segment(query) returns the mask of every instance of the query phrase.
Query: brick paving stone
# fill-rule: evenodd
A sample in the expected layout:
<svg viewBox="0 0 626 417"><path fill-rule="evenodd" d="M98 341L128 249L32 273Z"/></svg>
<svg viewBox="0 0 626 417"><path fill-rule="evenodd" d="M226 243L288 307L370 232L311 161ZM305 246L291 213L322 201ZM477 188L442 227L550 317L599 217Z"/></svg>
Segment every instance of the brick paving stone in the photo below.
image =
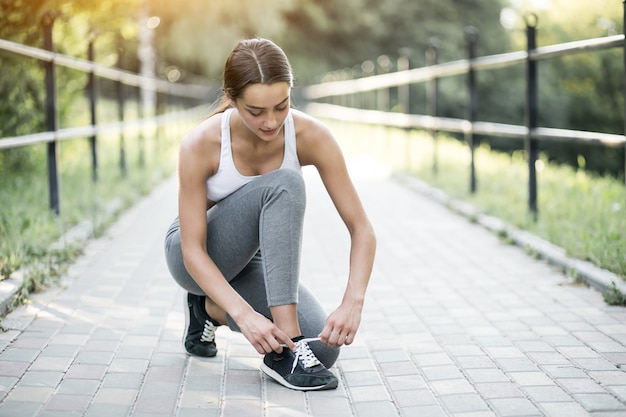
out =
<svg viewBox="0 0 626 417"><path fill-rule="evenodd" d="M22 386L45 387L56 387L62 379L65 374L61 372L45 371L29 371L24 374L20 380L19 384Z"/></svg>
<svg viewBox="0 0 626 417"><path fill-rule="evenodd" d="M0 403L0 416L5 417L14 417L12 416L28 417L40 415L40 411L42 407L41 403L16 401L7 400Z"/></svg>
<svg viewBox="0 0 626 417"><path fill-rule="evenodd" d="M405 407L400 409L401 415L403 417L428 416L431 417L445 417L449 415L441 406L435 405L428 405L424 406Z"/></svg>
<svg viewBox="0 0 626 417"><path fill-rule="evenodd" d="M536 403L545 402L571 402L572 398L570 394L566 393L563 389L557 386L538 386L534 387L526 387L522 388L523 391L528 397L530 399Z"/></svg>
<svg viewBox="0 0 626 417"><path fill-rule="evenodd" d="M0 355L0 362L33 362L38 355L39 355L40 351L36 349L20 349L10 348L3 351Z"/></svg>
<svg viewBox="0 0 626 417"><path fill-rule="evenodd" d="M169 416L173 414L177 403L177 396L149 396L140 394L137 398L133 409L135 415L144 414L165 415Z"/></svg>
<svg viewBox="0 0 626 417"><path fill-rule="evenodd" d="M72 362L72 358L66 357L40 356L30 365L29 370L48 371L57 371L66 372L70 366Z"/></svg>
<svg viewBox="0 0 626 417"><path fill-rule="evenodd" d="M519 397L523 397L524 395L518 386L510 382L509 383L497 382L490 383L479 383L474 386L476 390L483 398L488 399L514 398ZM540 387L543 389L546 387Z"/></svg>
<svg viewBox="0 0 626 417"><path fill-rule="evenodd" d="M70 395L88 395L93 397L100 387L101 381L97 380L73 379L63 379L57 387L56 392L57 394Z"/></svg>
<svg viewBox="0 0 626 417"><path fill-rule="evenodd" d="M93 399L93 404L112 404L125 406L129 407L133 405L135 398L137 397L138 391L133 389L109 388L103 388L98 390Z"/></svg>
<svg viewBox="0 0 626 417"><path fill-rule="evenodd" d="M609 371L593 371L588 373L589 376L599 383L605 386L616 385L626 385L626 372L620 369L621 370Z"/></svg>
<svg viewBox="0 0 626 417"><path fill-rule="evenodd" d="M460 371L456 366L452 365L443 365L441 366L434 366L422 367L421 369L427 381L434 381L443 380L458 379L463 377Z"/></svg>
<svg viewBox="0 0 626 417"><path fill-rule="evenodd" d="M92 403L88 408L83 417L104 417L125 416L129 415L131 408L127 406L123 405L113 404L104 404Z"/></svg>
<svg viewBox="0 0 626 417"><path fill-rule="evenodd" d="M493 408L497 415L505 417L522 416L536 416L541 417L542 413L532 402L525 398L508 398L506 399L493 399L488 401L489 405Z"/></svg>
<svg viewBox="0 0 626 417"><path fill-rule="evenodd" d="M369 401L365 402L357 403L354 405L355 411L358 416L365 417L395 416L399 415L397 409L391 402L387 401Z"/></svg>
<svg viewBox="0 0 626 417"><path fill-rule="evenodd" d="M594 393L592 394L574 394L571 396L586 409L591 412L604 411L626 411L626 405L625 405L613 396L607 393Z"/></svg>
<svg viewBox="0 0 626 417"><path fill-rule="evenodd" d="M81 349L81 346L69 345L47 345L41 352L39 359L47 357L51 357L68 358L73 359L78 353Z"/></svg>
<svg viewBox="0 0 626 417"><path fill-rule="evenodd" d="M568 366L566 365L542 365L541 368L546 374L555 379L568 378L586 378L587 374L581 369L573 365Z"/></svg>
<svg viewBox="0 0 626 417"><path fill-rule="evenodd" d="M545 374L541 372L509 372L507 375L517 384L520 386L548 386L555 385L555 381Z"/></svg>
<svg viewBox="0 0 626 417"><path fill-rule="evenodd" d="M221 415L224 417L263 417L263 409L261 401L249 400L242 400L232 401L233 400L224 402Z"/></svg>
<svg viewBox="0 0 626 417"><path fill-rule="evenodd" d="M489 409L488 405L480 395L476 394L455 394L451 395L446 395L439 398L442 403L450 413L473 412L480 411L484 411Z"/></svg>
<svg viewBox="0 0 626 417"><path fill-rule="evenodd" d="M183 293L170 278L162 253L163 234L176 212L176 183L173 178L120 218L101 239L89 243L84 254L63 279L63 287L35 295L31 304L14 311L2 322L10 331L0 334L0 417L142 416L214 417L423 416L434 417L568 416L619 417L626 416L626 308L606 306L600 293L586 287L569 285L569 278L539 260L528 257L522 249L501 243L497 237L394 180L369 176L376 164L370 164L355 181L378 234L378 252L359 335L353 345L345 347L333 370L340 380L338 390L304 393L285 389L258 371L262 359L242 336L222 327L217 330L218 356L206 359L186 356L180 344L184 324ZM312 287L327 311L336 307L344 287L349 259L348 236L317 176L305 168L308 197L301 279Z"/></svg>
<svg viewBox="0 0 626 417"><path fill-rule="evenodd" d="M583 369L587 371L612 371L616 369L616 364L609 361L608 358L600 357L596 358L575 358L571 361Z"/></svg>
<svg viewBox="0 0 626 417"><path fill-rule="evenodd" d="M465 379L459 378L457 379L450 379L430 381L429 385L430 387L436 395L440 396L445 395L455 394L474 393L475 389L471 382Z"/></svg>
<svg viewBox="0 0 626 417"><path fill-rule="evenodd" d="M8 402L30 402L45 403L50 397L53 393L54 389L50 387L38 387L26 386L18 384L7 394L4 400Z"/></svg>
<svg viewBox="0 0 626 417"><path fill-rule="evenodd" d="M70 367L66 374L66 378L83 379L99 379L103 378L108 368L104 365L95 365L75 364Z"/></svg>
<svg viewBox="0 0 626 417"><path fill-rule="evenodd" d="M376 371L358 371L356 372L343 372L343 378L345 383L352 387L364 386L373 385L382 385L382 381L378 372Z"/></svg>
<svg viewBox="0 0 626 417"><path fill-rule="evenodd" d="M349 391L352 401L356 403L360 402L375 401L385 401L390 399L389 393L385 387L381 383L376 385L349 387Z"/></svg>
<svg viewBox="0 0 626 417"><path fill-rule="evenodd" d="M200 390L184 389L180 401L180 408L219 408L220 396L219 390Z"/></svg>
<svg viewBox="0 0 626 417"><path fill-rule="evenodd" d="M566 379L562 379L555 381L568 392L573 394L586 393L604 393L605 390L599 383L592 379L588 378L570 378Z"/></svg>
<svg viewBox="0 0 626 417"><path fill-rule="evenodd" d="M501 382L507 382L511 379L506 375L499 369L488 368L486 369L469 369L464 372L473 383Z"/></svg>
<svg viewBox="0 0 626 417"><path fill-rule="evenodd" d="M349 398L346 396L325 396L309 396L308 403L312 414L316 416L335 416L350 415L352 408Z"/></svg>
<svg viewBox="0 0 626 417"><path fill-rule="evenodd" d="M90 395L74 395L56 394L49 400L44 409L46 411L76 412L82 413L86 410L92 399Z"/></svg>
<svg viewBox="0 0 626 417"><path fill-rule="evenodd" d="M139 388L143 383L144 378L144 374L140 373L128 373L112 372L108 372L105 376L102 382L102 388Z"/></svg>
<svg viewBox="0 0 626 417"><path fill-rule="evenodd" d="M621 385L617 386L609 386L608 385L607 390L617 397L621 402L626 403L626 385Z"/></svg>

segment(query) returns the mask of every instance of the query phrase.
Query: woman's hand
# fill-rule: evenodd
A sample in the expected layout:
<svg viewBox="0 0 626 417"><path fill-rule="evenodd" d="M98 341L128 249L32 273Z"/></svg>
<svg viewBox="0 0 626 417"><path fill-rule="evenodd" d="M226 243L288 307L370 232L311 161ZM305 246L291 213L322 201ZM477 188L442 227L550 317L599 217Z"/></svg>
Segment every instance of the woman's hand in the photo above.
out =
<svg viewBox="0 0 626 417"><path fill-rule="evenodd" d="M295 345L286 333L281 330L271 321L256 311L251 310L244 319L237 323L242 333L259 354L264 354L274 351L281 354L284 345L291 350L295 350Z"/></svg>
<svg viewBox="0 0 626 417"><path fill-rule="evenodd" d="M362 305L355 303L344 302L333 312L329 315L324 328L319 335L321 342L330 347L348 345L352 344L354 340L361 321Z"/></svg>

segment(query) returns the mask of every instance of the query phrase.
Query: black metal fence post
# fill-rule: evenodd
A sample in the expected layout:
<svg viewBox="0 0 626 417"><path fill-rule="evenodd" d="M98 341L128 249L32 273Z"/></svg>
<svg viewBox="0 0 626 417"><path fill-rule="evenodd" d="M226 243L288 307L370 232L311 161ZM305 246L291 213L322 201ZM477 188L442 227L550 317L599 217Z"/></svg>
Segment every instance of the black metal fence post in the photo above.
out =
<svg viewBox="0 0 626 417"><path fill-rule="evenodd" d="M625 68L624 75L624 97L626 102L626 38L625 36L624 45L622 49L623 50L624 70ZM626 0L623 0L623 31L626 35ZM625 187L626 185L626 143L624 146L624 175ZM624 130L626 134L626 105L624 111ZM625 203L625 208L626 206L626 200Z"/></svg>
<svg viewBox="0 0 626 417"><path fill-rule="evenodd" d="M121 175L124 179L127 175L127 170L126 157L124 128L121 126L119 136L119 163ZM117 97L118 119L121 125L124 121L125 105L125 88L122 81L117 81L116 85L117 93ZM119 39L118 52L118 63L117 65L119 69L123 69L124 51L122 44L122 39Z"/></svg>
<svg viewBox="0 0 626 417"><path fill-rule="evenodd" d="M433 117L438 117L438 97L439 81L436 76L428 80L426 87L427 93L427 102L428 114ZM437 65L438 59L438 50L440 42L437 38L430 38L426 54L426 65L430 67ZM431 129L430 132L433 143L433 152L432 171L435 176L438 172L438 131L435 129Z"/></svg>
<svg viewBox="0 0 626 417"><path fill-rule="evenodd" d="M470 149L470 191L472 194L476 192L477 184L475 166L475 150L477 142L473 129L473 124L476 120L477 116L477 95L475 71L473 65L473 61L476 57L476 46L478 38L478 29L472 26L467 26L465 32L467 42L469 65L467 80L468 91L469 95L468 112L468 120L470 124L469 130L466 130L465 137Z"/></svg>
<svg viewBox="0 0 626 417"><path fill-rule="evenodd" d="M378 90L377 95L377 105L376 109L378 110L387 112L390 111L390 92L391 88L387 87ZM390 72L391 68L391 61L387 55L380 55L376 60L378 72L377 70L377 74L386 74Z"/></svg>
<svg viewBox="0 0 626 417"><path fill-rule="evenodd" d="M52 60L44 62L45 76L45 109L46 127L48 131L57 131L57 114L56 97L55 74L55 64ZM57 154L58 142L55 140L47 143L47 160L49 183L49 202L50 208L56 215L60 214L60 193L59 176L57 164ZM54 51L52 32L54 21L56 16L54 12L48 12L42 16L42 22L44 41L44 49L50 51Z"/></svg>
<svg viewBox="0 0 626 417"><path fill-rule="evenodd" d="M142 121L140 124L138 132L138 164L140 168L145 168L145 150L144 127L144 122ZM144 116L144 110L142 101L141 96L141 88L137 88L136 90L137 96L136 96L138 119L143 120Z"/></svg>
<svg viewBox="0 0 626 417"><path fill-rule="evenodd" d="M410 113L410 89L409 84L402 84L397 87L398 100L398 104L399 110L403 113ZM409 48L401 48L399 51L400 56L397 60L397 72L408 71L410 68L410 52Z"/></svg>
<svg viewBox="0 0 626 417"><path fill-rule="evenodd" d="M91 121L91 125L95 128L97 124L96 97L96 77L93 69L89 72L88 79L88 91L90 111ZM89 138L92 163L92 180L94 183L98 181L98 171L97 148L97 134L94 132L92 136ZM89 42L88 47L88 59L90 62L94 62L95 55L94 50L94 40L92 36Z"/></svg>
<svg viewBox="0 0 626 417"><path fill-rule="evenodd" d="M528 129L528 133L525 142L528 161L528 208L535 221L538 217L537 196L537 187L536 162L538 155L538 140L534 135L534 131L537 127L538 109L538 90L537 61L531 58L531 54L536 48L536 28L538 21L537 16L532 14L526 17L527 41L527 50L528 54L527 63L527 86L526 109L526 124Z"/></svg>

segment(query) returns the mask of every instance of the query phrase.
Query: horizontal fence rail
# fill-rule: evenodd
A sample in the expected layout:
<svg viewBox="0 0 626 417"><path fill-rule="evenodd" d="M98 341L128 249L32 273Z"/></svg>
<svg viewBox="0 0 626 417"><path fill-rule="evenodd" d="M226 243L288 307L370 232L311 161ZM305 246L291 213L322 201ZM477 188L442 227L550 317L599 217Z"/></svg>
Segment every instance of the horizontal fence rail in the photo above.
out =
<svg viewBox="0 0 626 417"><path fill-rule="evenodd" d="M590 144L614 148L624 147L626 156L626 135L545 127L538 126L538 103L537 62L544 60L576 54L615 48L625 49L626 38L623 34L540 47L535 46L536 27L527 21L528 50L480 57L475 57L476 29L472 28L466 32L468 43L468 58L445 63L436 63L420 68L406 69L360 78L325 82L305 87L301 93L308 102L306 111L316 116L343 121L406 128L418 128L430 131L433 136L439 131L463 133L471 152L470 173L470 191L474 193L476 188L474 151L477 141L475 135L515 138L523 139L528 156L529 183L528 188L528 209L537 218L537 185L535 163L538 157L538 141ZM518 125L488 122L476 120L477 94L475 71L509 67L516 65L526 65L526 125ZM358 108L351 99L362 93L387 91L388 98L390 88L398 88L398 100L408 101L408 86L427 82L428 115L412 114ZM467 75L468 107L468 119L438 117L437 112L438 91L436 83L440 78ZM345 102L353 102L353 107L346 106ZM626 79L623 93L626 98ZM435 159L433 166L438 166Z"/></svg>
<svg viewBox="0 0 626 417"><path fill-rule="evenodd" d="M209 87L202 85L192 85L178 84L155 78L148 77L122 70L105 66L94 62L28 46L6 40L0 39L0 50L11 52L24 56L36 59L43 62L48 62L71 69L93 74L101 78L119 82L125 85L142 88L145 90L153 91L186 98L205 99L214 90Z"/></svg>
<svg viewBox="0 0 626 417"><path fill-rule="evenodd" d="M466 74L470 68L479 69L495 69L524 63L529 60L538 61L545 59L589 51L623 46L625 41L625 35L616 35L609 37L592 39L549 46L541 47L529 52L525 51L520 51L475 58L471 60L465 59L419 68L378 75L352 80L335 81L317 84L305 87L303 93L304 98L310 100L373 91L415 83L419 83L441 78Z"/></svg>
<svg viewBox="0 0 626 417"><path fill-rule="evenodd" d="M96 143L98 135L113 131L119 132L119 165L122 176L126 176L126 143L125 132L134 129L139 131L139 146L143 145L142 127L153 126L159 127L192 119L198 119L207 110L206 105L200 104L209 102L217 92L216 88L209 85L197 85L172 82L154 77L135 73L118 68L112 68L96 63L93 56L93 40L88 41L87 60L60 54L55 52L52 37L52 27L54 23L54 12L44 14L41 22L44 50L5 40L0 38L0 52L4 51L41 62L45 73L42 82L45 92L44 111L47 131L11 137L0 138L0 151L46 143L47 153L50 208L55 214L60 214L59 180L57 151L58 143L62 141L89 137L93 180L98 181L98 159ZM57 125L57 99L56 74L55 70L57 66L79 71L88 75L85 88L89 101L89 111L91 115L91 125L59 129ZM116 96L118 122L98 123L96 107L97 97L96 82L97 78L112 81L116 84L112 91ZM124 87L132 87L144 97L151 95L152 99L145 102L143 107L138 108L137 118L125 121L125 105L128 100L139 102L139 96L127 97ZM175 100L176 109L169 109L171 102ZM145 103L151 103L155 108L146 108ZM117 65L123 61L121 54ZM143 162L143 147L140 158ZM191 101L197 104L191 107Z"/></svg>
<svg viewBox="0 0 626 417"><path fill-rule="evenodd" d="M336 105L320 103L309 103L306 107L306 112L325 118L357 123L392 126L402 128L419 128L427 130L437 130L458 133L464 133L473 132L480 135L512 137L523 139L529 135L539 139L558 140L566 142L591 143L611 147L622 147L626 141L626 137L621 135L553 128L535 128L530 130L525 126L487 122L471 122L467 120L423 115L398 113L350 108Z"/></svg>
<svg viewBox="0 0 626 417"><path fill-rule="evenodd" d="M104 123L103 124L61 129L54 131L44 132L14 137L7 137L0 139L0 150L66 140L82 138L112 132L119 132L126 129L140 128L147 124L162 126L171 122L189 118L196 119L206 112L206 106L197 106L197 107L185 110L171 112L162 115L132 120L132 121Z"/></svg>

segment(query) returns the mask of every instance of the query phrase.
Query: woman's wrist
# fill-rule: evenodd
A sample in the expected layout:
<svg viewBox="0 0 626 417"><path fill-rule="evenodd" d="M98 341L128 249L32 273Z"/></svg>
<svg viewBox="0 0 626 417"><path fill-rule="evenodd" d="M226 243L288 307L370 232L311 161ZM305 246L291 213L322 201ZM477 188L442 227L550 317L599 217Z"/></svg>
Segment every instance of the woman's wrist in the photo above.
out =
<svg viewBox="0 0 626 417"><path fill-rule="evenodd" d="M364 304L365 299L364 295L357 295L347 292L344 296L342 302L342 304L355 308L362 309Z"/></svg>
<svg viewBox="0 0 626 417"><path fill-rule="evenodd" d="M251 306L242 299L232 308L228 310L228 314L233 320L235 323L239 324L240 322L245 320L245 317L252 313L255 313Z"/></svg>

